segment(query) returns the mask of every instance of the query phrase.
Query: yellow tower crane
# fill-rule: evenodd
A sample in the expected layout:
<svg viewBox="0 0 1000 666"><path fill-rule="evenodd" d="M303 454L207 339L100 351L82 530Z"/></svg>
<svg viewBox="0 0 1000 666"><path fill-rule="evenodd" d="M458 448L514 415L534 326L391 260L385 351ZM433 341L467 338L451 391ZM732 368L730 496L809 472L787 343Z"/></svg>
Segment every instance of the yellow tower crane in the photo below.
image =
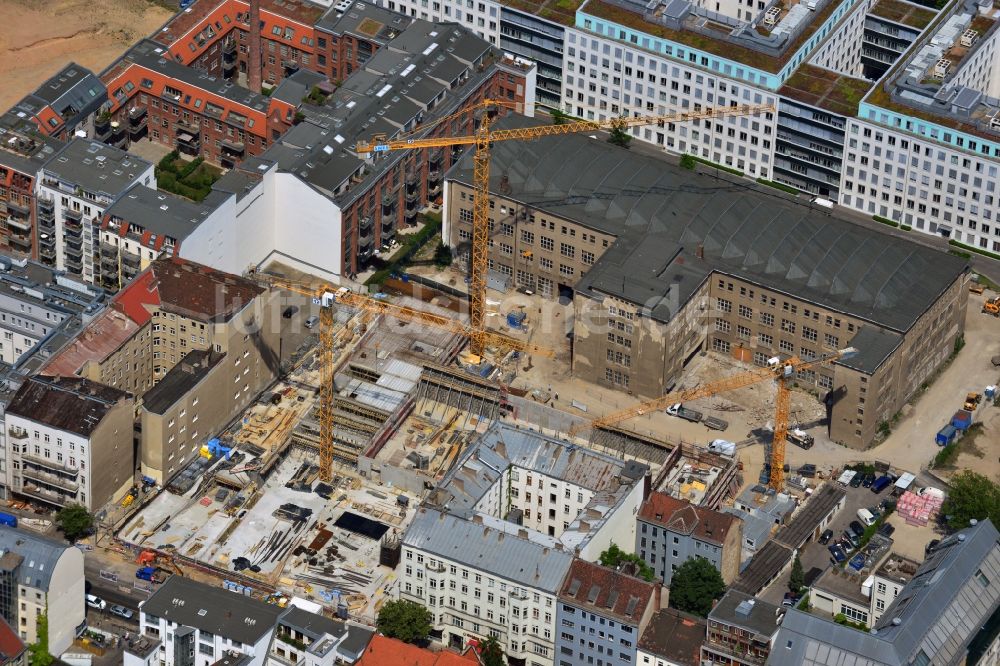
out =
<svg viewBox="0 0 1000 666"><path fill-rule="evenodd" d="M461 114L478 111L482 114L473 135L418 138L403 137L388 139L385 134L374 135L370 141L358 141L354 151L361 156L388 151L453 146L473 146L475 151L473 158L473 212L469 294L471 331L470 341L473 354L482 354L486 341L485 306L489 245L489 195L490 149L493 142L511 140L528 140L540 137L606 129L625 129L638 126L774 112L774 105L738 105L705 109L698 111L616 118L596 121L586 120L520 128L492 129L490 111L510 104L499 100L486 99L438 123ZM425 129L420 127L409 135Z"/></svg>
<svg viewBox="0 0 1000 666"><path fill-rule="evenodd" d="M340 304L358 310L364 323L381 314L409 322L425 325L467 337L472 337L473 331L469 325L455 319L355 293L348 289L332 287L325 284L317 286L251 270L251 277L261 283L309 297L320 304L320 313L318 363L320 371L319 417L320 425L320 479L325 482L331 481L334 446L334 352L339 342L352 332L348 325L336 331L333 305ZM524 353L555 356L552 350L491 331L483 331L480 336L484 343Z"/></svg>
<svg viewBox="0 0 1000 666"><path fill-rule="evenodd" d="M585 430L612 425L640 415L664 409L675 404L749 386L772 379L777 383L774 430L770 461L771 465L770 486L779 492L784 489L784 465L790 403L790 391L788 383L798 371L806 370L824 364L851 357L858 352L855 348L849 347L805 361L795 357L785 360L773 358L765 366L714 382L690 389L672 392L662 396L572 427L567 433L572 437Z"/></svg>

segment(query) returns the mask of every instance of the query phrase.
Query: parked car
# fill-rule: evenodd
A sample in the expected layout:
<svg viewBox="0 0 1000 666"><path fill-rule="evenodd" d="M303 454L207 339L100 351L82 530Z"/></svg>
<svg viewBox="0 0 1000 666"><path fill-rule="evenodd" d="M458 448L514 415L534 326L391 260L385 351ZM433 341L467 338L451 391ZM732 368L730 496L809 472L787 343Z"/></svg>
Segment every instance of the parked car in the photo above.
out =
<svg viewBox="0 0 1000 666"><path fill-rule="evenodd" d="M835 544L828 547L829 552L830 551L832 558L837 565L845 561L847 558L846 554L841 546L837 544Z"/></svg>
<svg viewBox="0 0 1000 666"><path fill-rule="evenodd" d="M814 478L816 474L817 469L815 464L807 463L798 468L797 472L801 476L807 478Z"/></svg>
<svg viewBox="0 0 1000 666"><path fill-rule="evenodd" d="M888 523L882 523L877 533L885 537L889 537L895 532L895 528L892 524Z"/></svg>
<svg viewBox="0 0 1000 666"><path fill-rule="evenodd" d="M841 542L843 545L844 549L848 551L857 548L860 544L859 540L854 534L847 530L844 530Z"/></svg>
<svg viewBox="0 0 1000 666"><path fill-rule="evenodd" d="M871 491L877 494L883 491L893 483L893 477L887 474L878 478L871 487Z"/></svg>
<svg viewBox="0 0 1000 666"><path fill-rule="evenodd" d="M134 612L132 610L120 605L112 605L109 610L112 614L127 620L132 618L134 616Z"/></svg>
<svg viewBox="0 0 1000 666"><path fill-rule="evenodd" d="M99 610L104 610L107 606L107 602L104 600L96 596L91 594L86 594L86 605L91 608Z"/></svg>
<svg viewBox="0 0 1000 666"><path fill-rule="evenodd" d="M851 479L849 483L850 487L857 488L861 486L865 475L858 473Z"/></svg>
<svg viewBox="0 0 1000 666"><path fill-rule="evenodd" d="M932 539L925 547L925 555L930 553L941 541L938 539Z"/></svg>
<svg viewBox="0 0 1000 666"><path fill-rule="evenodd" d="M284 310L282 314L283 318L290 319L299 311L299 307L295 306L289 306Z"/></svg>
<svg viewBox="0 0 1000 666"><path fill-rule="evenodd" d="M869 473L864 475L861 485L866 488L870 488L874 482L876 478L873 473Z"/></svg>
<svg viewBox="0 0 1000 666"><path fill-rule="evenodd" d="M798 604L801 599L801 595L797 594L794 594L790 592L785 592L783 600L781 605L789 607L794 607Z"/></svg>
<svg viewBox="0 0 1000 666"><path fill-rule="evenodd" d="M849 526L851 531L856 537L860 538L864 534L865 528L861 523L855 520L851 522Z"/></svg>
<svg viewBox="0 0 1000 666"><path fill-rule="evenodd" d="M319 321L319 316L313 315L306 320L305 324L306 328L312 329Z"/></svg>
<svg viewBox="0 0 1000 666"><path fill-rule="evenodd" d="M821 535L819 539L820 544L827 545L832 537L833 537L834 533L832 529L826 529Z"/></svg>

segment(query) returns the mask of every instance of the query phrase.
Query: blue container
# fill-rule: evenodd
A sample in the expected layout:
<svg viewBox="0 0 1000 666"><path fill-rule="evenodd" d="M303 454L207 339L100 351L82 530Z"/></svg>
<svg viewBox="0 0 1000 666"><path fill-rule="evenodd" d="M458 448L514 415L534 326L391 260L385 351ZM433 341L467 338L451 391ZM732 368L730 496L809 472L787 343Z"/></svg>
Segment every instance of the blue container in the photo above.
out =
<svg viewBox="0 0 1000 666"><path fill-rule="evenodd" d="M17 527L17 517L11 514L0 512L0 525L5 525L11 527Z"/></svg>
<svg viewBox="0 0 1000 666"><path fill-rule="evenodd" d="M940 429L935 438L936 443L940 446L946 446L952 443L956 438L958 431L953 425L949 424Z"/></svg>
<svg viewBox="0 0 1000 666"><path fill-rule="evenodd" d="M966 410L960 410L955 413L950 424L958 430L963 432L967 430L971 427L973 417L972 413Z"/></svg>

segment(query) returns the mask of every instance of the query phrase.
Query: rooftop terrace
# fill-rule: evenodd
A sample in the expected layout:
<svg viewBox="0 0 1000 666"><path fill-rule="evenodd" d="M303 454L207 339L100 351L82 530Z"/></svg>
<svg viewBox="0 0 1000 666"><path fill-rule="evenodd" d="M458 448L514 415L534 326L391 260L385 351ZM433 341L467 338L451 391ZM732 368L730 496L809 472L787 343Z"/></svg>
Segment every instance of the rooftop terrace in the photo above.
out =
<svg viewBox="0 0 1000 666"><path fill-rule="evenodd" d="M881 0L869 11L872 15L915 28L923 29L935 18L937 12L927 7L923 7L900 0Z"/></svg>
<svg viewBox="0 0 1000 666"><path fill-rule="evenodd" d="M500 4L510 8L525 12L567 26L574 26L576 11L586 0L500 0Z"/></svg>
<svg viewBox="0 0 1000 666"><path fill-rule="evenodd" d="M798 68L779 90L781 94L804 103L846 116L855 116L860 102L872 86L871 82L842 75L831 70L809 64L805 64Z"/></svg>

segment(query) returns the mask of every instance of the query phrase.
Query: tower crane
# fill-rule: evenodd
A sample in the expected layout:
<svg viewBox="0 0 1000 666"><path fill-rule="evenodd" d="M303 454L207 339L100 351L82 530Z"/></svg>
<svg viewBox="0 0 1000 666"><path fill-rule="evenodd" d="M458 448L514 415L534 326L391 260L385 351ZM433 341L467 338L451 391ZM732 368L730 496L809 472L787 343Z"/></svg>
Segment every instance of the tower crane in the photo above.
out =
<svg viewBox="0 0 1000 666"><path fill-rule="evenodd" d="M346 288L336 288L325 284L317 287L305 283L251 270L250 276L258 282L309 297L320 304L319 347L320 388L319 410L320 432L320 479L325 482L331 481L334 444L334 370L333 355L338 342L348 335L351 328L345 327L339 332L335 332L334 305L339 304L354 308L360 313L362 324L380 314L406 321L436 328L466 337L473 336L471 327L455 319L356 293ZM554 356L553 350L491 331L483 331L480 336L484 343L495 345L520 352Z"/></svg>
<svg viewBox="0 0 1000 666"><path fill-rule="evenodd" d="M528 140L540 137L608 129L625 129L638 126L747 115L776 111L774 105L736 105L658 115L623 116L605 120L580 120L563 123L520 128L492 129L489 110L510 105L502 100L485 99L456 115L476 111L482 112L482 117L473 134L462 136L448 136L424 138L411 138L421 128L401 137L390 139L384 134L376 134L369 141L359 140L355 146L355 152L360 156L396 150L440 147L473 146L473 212L469 294L471 331L470 341L473 354L481 354L485 345L487 332L485 325L485 297L488 265L490 148L494 142L510 140ZM455 116L450 116L437 122L442 122Z"/></svg>
<svg viewBox="0 0 1000 666"><path fill-rule="evenodd" d="M820 365L848 358L858 353L855 348L850 347L821 355L814 359L804 360L797 357L781 360L776 357L769 360L766 366L758 368L717 381L689 389L669 393L659 397L571 427L567 434L574 436L587 429L594 429L615 424L640 415L664 409L674 404L683 402L745 387L769 380L776 380L775 420L770 461L771 465L770 486L779 492L784 488L784 465L790 403L790 391L788 383L798 371L806 370Z"/></svg>

